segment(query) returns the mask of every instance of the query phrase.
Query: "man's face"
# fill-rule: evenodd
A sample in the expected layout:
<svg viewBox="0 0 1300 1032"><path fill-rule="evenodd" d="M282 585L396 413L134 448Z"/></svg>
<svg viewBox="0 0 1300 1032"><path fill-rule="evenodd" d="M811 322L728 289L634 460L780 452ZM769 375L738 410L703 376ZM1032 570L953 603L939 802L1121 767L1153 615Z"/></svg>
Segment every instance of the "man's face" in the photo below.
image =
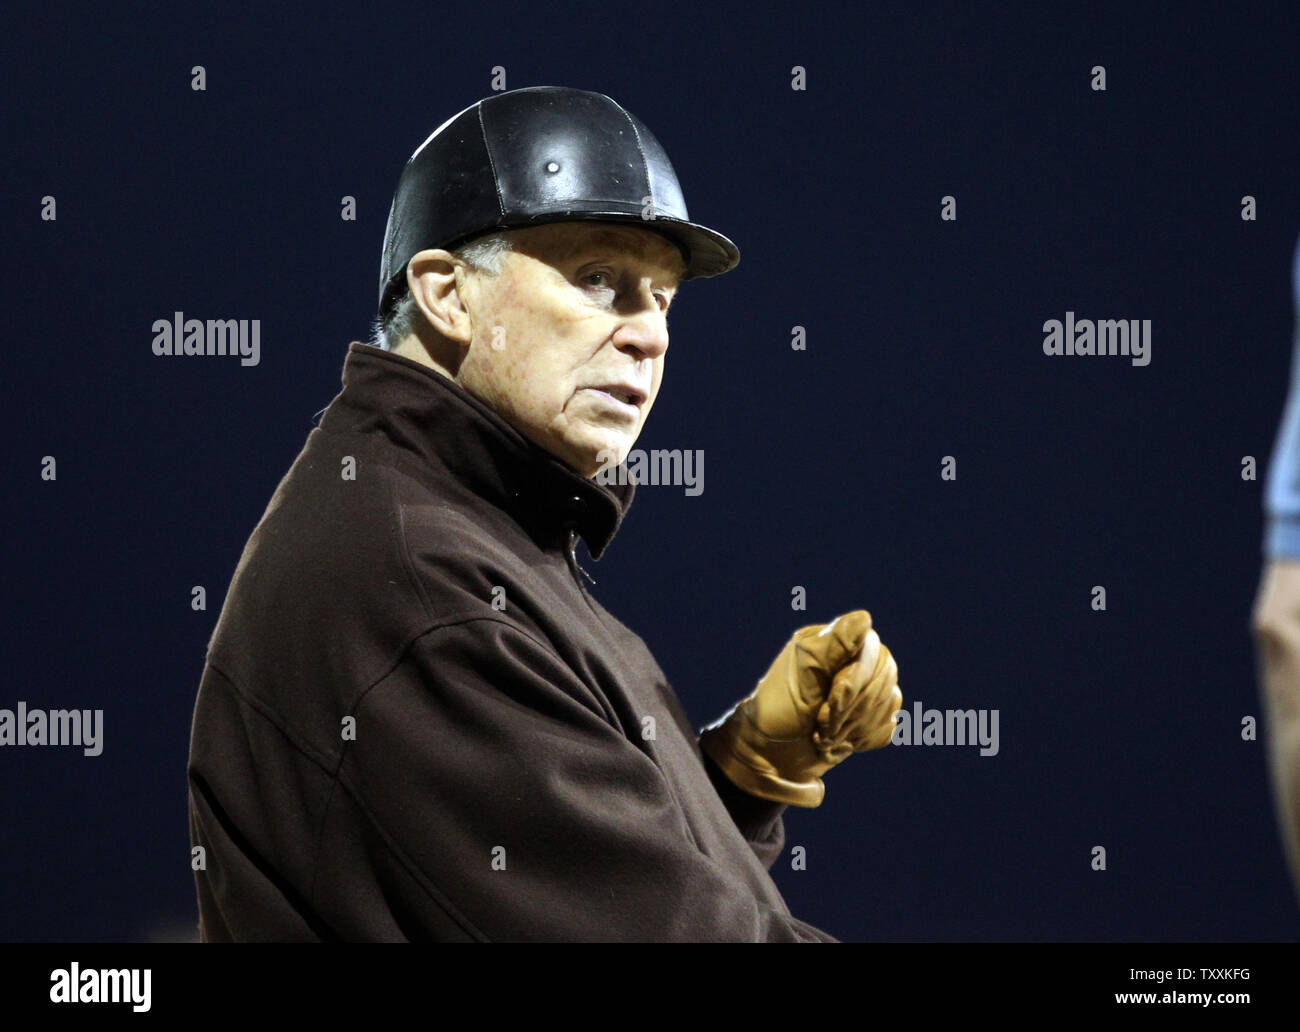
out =
<svg viewBox="0 0 1300 1032"><path fill-rule="evenodd" d="M559 222L512 231L513 251L505 256L499 276L467 276L465 299L473 326L470 347L455 375L456 382L493 408L525 436L589 477L603 466L623 461L638 437L659 390L668 342L666 314L686 265L678 248L659 233L633 226L584 222Z"/></svg>

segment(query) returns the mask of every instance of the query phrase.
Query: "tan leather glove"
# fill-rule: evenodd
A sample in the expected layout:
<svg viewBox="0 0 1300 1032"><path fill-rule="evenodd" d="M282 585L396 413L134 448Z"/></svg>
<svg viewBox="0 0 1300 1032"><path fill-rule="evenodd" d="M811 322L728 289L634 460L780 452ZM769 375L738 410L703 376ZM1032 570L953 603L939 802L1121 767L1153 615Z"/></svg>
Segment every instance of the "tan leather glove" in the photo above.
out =
<svg viewBox="0 0 1300 1032"><path fill-rule="evenodd" d="M814 808L825 798L821 775L856 751L879 748L890 742L903 695L897 685L898 666L871 626L871 615L863 609L842 615L829 624L808 626L796 631L751 695L701 733L700 745L734 784L750 793L773 801Z"/></svg>

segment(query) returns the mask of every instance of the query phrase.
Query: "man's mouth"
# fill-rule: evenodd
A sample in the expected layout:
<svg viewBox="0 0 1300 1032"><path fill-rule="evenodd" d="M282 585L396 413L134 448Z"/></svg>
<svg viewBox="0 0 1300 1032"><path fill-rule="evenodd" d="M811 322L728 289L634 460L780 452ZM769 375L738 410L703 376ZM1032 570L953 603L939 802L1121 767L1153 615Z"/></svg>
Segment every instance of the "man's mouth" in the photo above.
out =
<svg viewBox="0 0 1300 1032"><path fill-rule="evenodd" d="M646 399L645 393L636 388L626 384L606 384L586 388L606 395L624 404L639 408Z"/></svg>

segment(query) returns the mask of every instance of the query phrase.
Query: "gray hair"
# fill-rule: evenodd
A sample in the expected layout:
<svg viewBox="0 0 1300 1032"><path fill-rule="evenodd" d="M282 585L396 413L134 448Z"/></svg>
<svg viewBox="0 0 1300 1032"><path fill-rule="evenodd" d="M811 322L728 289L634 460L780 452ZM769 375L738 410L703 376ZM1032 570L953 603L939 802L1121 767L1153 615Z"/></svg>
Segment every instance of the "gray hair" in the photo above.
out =
<svg viewBox="0 0 1300 1032"><path fill-rule="evenodd" d="M427 321L407 288L385 320L374 319L369 344L384 350L392 350L408 336L426 327ZM490 276L500 275L505 255L514 249L507 229L477 237L451 252L473 271Z"/></svg>

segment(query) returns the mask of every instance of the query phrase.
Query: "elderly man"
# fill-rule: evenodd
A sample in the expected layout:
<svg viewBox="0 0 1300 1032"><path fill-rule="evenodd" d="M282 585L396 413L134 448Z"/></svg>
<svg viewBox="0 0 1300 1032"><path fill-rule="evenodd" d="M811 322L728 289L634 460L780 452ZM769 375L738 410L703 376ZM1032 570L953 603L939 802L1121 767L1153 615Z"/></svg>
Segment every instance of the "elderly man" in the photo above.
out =
<svg viewBox="0 0 1300 1032"><path fill-rule="evenodd" d="M783 847L783 807L819 805L825 771L852 753L888 744L901 700L895 663L862 610L796 632L748 697L698 736L646 645L590 595L574 553L578 535L599 560L633 499L634 483L601 484L594 475L630 451L660 390L668 341L667 314L682 280L727 272L740 258L729 239L690 221L668 158L642 123L602 94L543 87L487 97L443 124L408 160L390 212L381 271L378 347L352 342L343 367L343 384L278 489L244 550L211 641L196 704L189 771L191 826L203 940L697 940L836 941L791 915L767 870Z"/></svg>

